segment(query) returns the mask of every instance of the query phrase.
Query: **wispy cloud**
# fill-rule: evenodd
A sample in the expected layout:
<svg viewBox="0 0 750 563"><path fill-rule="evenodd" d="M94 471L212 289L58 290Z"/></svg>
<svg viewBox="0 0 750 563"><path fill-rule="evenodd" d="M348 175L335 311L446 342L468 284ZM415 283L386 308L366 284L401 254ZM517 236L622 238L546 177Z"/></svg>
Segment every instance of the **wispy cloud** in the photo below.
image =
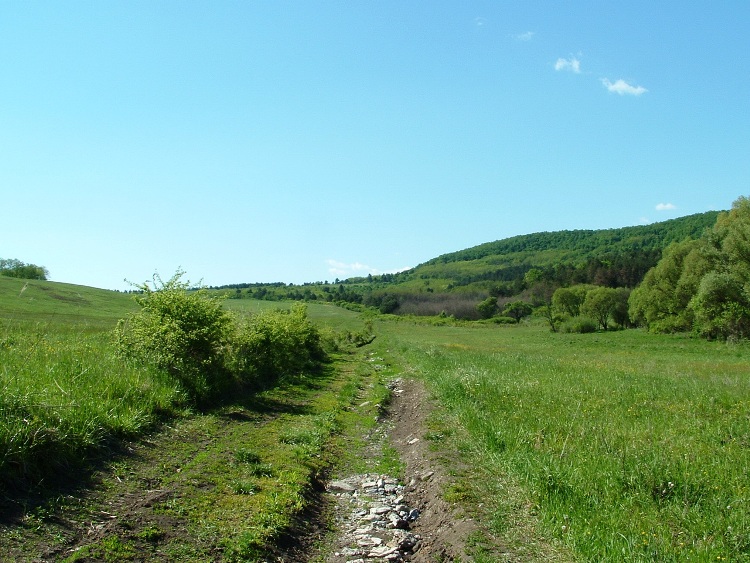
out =
<svg viewBox="0 0 750 563"><path fill-rule="evenodd" d="M558 58L556 62L554 67L556 71L569 71L577 74L581 72L580 65L580 60L575 57L571 57L570 59Z"/></svg>
<svg viewBox="0 0 750 563"><path fill-rule="evenodd" d="M368 274L377 275L381 275L387 273L396 273L410 269L411 267L396 268L382 271L359 262L347 263L328 258L326 262L330 274L338 278L346 279L350 277L363 276Z"/></svg>
<svg viewBox="0 0 750 563"><path fill-rule="evenodd" d="M531 31L526 31L526 32L518 34L511 36L515 39L519 41L530 41L536 33Z"/></svg>
<svg viewBox="0 0 750 563"><path fill-rule="evenodd" d="M475 25L478 27L482 27L486 25L487 21L484 17L476 17L474 21Z"/></svg>
<svg viewBox="0 0 750 563"><path fill-rule="evenodd" d="M620 95L630 95L639 96L648 91L647 89L641 86L634 86L629 84L623 80L619 79L613 83L606 78L602 78L601 81L608 91L616 93Z"/></svg>
<svg viewBox="0 0 750 563"><path fill-rule="evenodd" d="M654 208L658 211L664 211L677 209L675 205L671 203L658 203Z"/></svg>

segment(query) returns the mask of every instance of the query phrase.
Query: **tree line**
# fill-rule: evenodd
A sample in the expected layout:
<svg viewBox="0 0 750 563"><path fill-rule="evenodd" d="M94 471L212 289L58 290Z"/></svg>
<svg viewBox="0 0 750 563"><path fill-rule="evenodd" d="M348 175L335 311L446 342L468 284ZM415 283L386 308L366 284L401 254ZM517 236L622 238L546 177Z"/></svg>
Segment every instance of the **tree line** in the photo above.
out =
<svg viewBox="0 0 750 563"><path fill-rule="evenodd" d="M4 259L0 258L0 275L16 278L39 280L47 280L49 276L48 270L44 267L25 263L17 259Z"/></svg>

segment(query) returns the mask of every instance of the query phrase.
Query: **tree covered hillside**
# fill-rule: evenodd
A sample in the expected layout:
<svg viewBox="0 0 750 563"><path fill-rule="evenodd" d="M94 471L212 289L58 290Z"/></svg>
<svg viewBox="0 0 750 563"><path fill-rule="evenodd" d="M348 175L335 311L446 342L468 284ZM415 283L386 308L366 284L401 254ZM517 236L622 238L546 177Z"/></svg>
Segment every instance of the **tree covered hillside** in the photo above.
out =
<svg viewBox="0 0 750 563"><path fill-rule="evenodd" d="M387 313L427 315L447 314L463 318L477 318L483 315L477 310L477 305L489 297L499 298L499 306L514 298L525 299L532 287L542 282L548 287L563 287L582 284L632 288L640 283L648 270L658 263L665 248L672 243L700 237L715 224L719 212L707 212L653 224L615 229L545 232L512 237L440 256L405 272L296 285L275 284L237 284L214 288L226 290L232 298L319 300L373 307Z"/></svg>
<svg viewBox="0 0 750 563"><path fill-rule="evenodd" d="M511 295L520 291L524 275L533 268L545 271L545 277L562 285L577 283L591 283L616 287L633 287L640 282L647 271L659 261L663 249L673 242L679 242L687 238L698 238L715 223L718 213L712 211L648 225L601 230L581 230L546 232L517 236L476 246L468 249L439 256L415 268L411 273L421 278L449 280L453 287L470 286L480 282L501 282L483 286L500 294Z"/></svg>

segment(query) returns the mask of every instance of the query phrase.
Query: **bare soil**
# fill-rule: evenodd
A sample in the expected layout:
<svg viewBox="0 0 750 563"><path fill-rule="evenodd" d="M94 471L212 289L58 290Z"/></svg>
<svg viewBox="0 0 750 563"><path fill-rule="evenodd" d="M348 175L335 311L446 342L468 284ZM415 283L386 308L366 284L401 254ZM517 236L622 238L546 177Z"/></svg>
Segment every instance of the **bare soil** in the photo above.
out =
<svg viewBox="0 0 750 563"><path fill-rule="evenodd" d="M477 523L460 508L449 504L444 498L444 489L450 482L445 466L436 459L437 455L430 449L430 444L424 437L427 431L426 420L430 410L428 395L422 383L416 380L405 380L392 390L394 394L390 414L390 441L398 451L405 465L406 501L409 506L417 508L421 513L412 526L412 531L421 537L421 547L410 560L418 562L453 561L466 560L468 547L466 543L479 529Z"/></svg>

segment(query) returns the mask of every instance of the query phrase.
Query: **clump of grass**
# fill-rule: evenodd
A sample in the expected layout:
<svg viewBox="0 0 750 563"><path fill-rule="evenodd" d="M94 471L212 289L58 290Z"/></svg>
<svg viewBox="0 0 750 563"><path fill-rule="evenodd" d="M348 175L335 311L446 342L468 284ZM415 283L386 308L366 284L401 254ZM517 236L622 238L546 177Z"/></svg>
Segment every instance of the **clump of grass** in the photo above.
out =
<svg viewBox="0 0 750 563"><path fill-rule="evenodd" d="M239 448L235 453L235 458L238 463L255 464L259 464L262 458L256 451L243 448Z"/></svg>
<svg viewBox="0 0 750 563"><path fill-rule="evenodd" d="M231 486L234 493L247 495L256 493L260 490L260 486L256 482L249 480L243 480L235 480Z"/></svg>
<svg viewBox="0 0 750 563"><path fill-rule="evenodd" d="M54 474L65 468L79 466L82 458L114 440L138 435L166 414L175 415L184 405L184 395L158 373L148 367L123 364L116 356L106 333L76 335L50 327L4 326L0 327L1 341L14 343L0 348L0 480L10 484L21 479L37 480Z"/></svg>

